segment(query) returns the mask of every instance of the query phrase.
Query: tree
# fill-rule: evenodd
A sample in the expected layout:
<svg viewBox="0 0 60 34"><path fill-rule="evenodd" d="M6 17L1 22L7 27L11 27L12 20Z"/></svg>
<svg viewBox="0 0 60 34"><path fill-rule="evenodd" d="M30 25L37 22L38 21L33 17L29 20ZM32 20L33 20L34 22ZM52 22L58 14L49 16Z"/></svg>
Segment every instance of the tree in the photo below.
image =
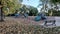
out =
<svg viewBox="0 0 60 34"><path fill-rule="evenodd" d="M54 7L57 11L59 8L58 4L59 5L60 4L60 0L50 0L51 5L52 4L54 4L55 7Z"/></svg>
<svg viewBox="0 0 60 34"><path fill-rule="evenodd" d="M29 15L32 16L36 16L38 12L37 8L31 6L29 11Z"/></svg>
<svg viewBox="0 0 60 34"><path fill-rule="evenodd" d="M52 10L59 11L59 6L58 6L60 2L60 0L49 0L49 4L51 7L51 13L54 13L52 12L54 11ZM53 7L53 8L52 9L52 7ZM52 15L53 15L53 14L52 14Z"/></svg>
<svg viewBox="0 0 60 34"><path fill-rule="evenodd" d="M54 4L59 3L60 3L60 0L50 0L50 2Z"/></svg>
<svg viewBox="0 0 60 34"><path fill-rule="evenodd" d="M20 12L21 14L28 13L29 10L27 6L26 8L26 5L24 5L20 8Z"/></svg>
<svg viewBox="0 0 60 34"><path fill-rule="evenodd" d="M16 10L19 10L20 7L21 7L21 4L19 3L18 0L2 0L2 3L4 7L3 7L3 10L5 12L5 14L11 14L14 13ZM7 9L7 8L9 8ZM8 10L9 9L9 11ZM19 1L20 1L20 0Z"/></svg>
<svg viewBox="0 0 60 34"><path fill-rule="evenodd" d="M30 17L31 16L34 16L32 15L36 16L38 12L37 8L27 5L23 5L22 9L21 7L20 9L22 14L22 11L24 13L28 13Z"/></svg>
<svg viewBox="0 0 60 34"><path fill-rule="evenodd" d="M53 9L58 11L59 10L59 6L56 5L59 5L60 1L60 0L41 0L39 1L43 3L38 5L40 6L40 5L44 6L40 9L45 11L46 9L48 12L48 10ZM53 13L52 10L51 11L50 15L51 14ZM50 7L50 8L49 9L49 7ZM52 8L52 7L53 7L54 8Z"/></svg>
<svg viewBox="0 0 60 34"><path fill-rule="evenodd" d="M1 1L0 2L0 22L4 21L3 18L3 13L2 9L3 7Z"/></svg>
<svg viewBox="0 0 60 34"><path fill-rule="evenodd" d="M6 9L9 8L9 14L11 12L15 12L16 9L17 11L20 7L20 3L18 3L18 0L0 0L0 6L2 4L3 9L2 7L0 13L1 11L1 18L0 16L2 22L3 20L2 16L3 18L3 10L4 12L8 10Z"/></svg>
<svg viewBox="0 0 60 34"><path fill-rule="evenodd" d="M48 2L50 1L46 0L40 0L39 2L41 3L37 6L40 7L38 6L42 6L41 10L39 11L43 12L41 11L46 12L48 9Z"/></svg>

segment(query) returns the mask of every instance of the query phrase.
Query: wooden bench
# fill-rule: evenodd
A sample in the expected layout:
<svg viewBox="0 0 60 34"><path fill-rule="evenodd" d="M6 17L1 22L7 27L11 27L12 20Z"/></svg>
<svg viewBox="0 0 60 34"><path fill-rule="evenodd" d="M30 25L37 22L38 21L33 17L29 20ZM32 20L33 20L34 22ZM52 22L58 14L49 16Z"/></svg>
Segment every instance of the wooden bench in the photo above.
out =
<svg viewBox="0 0 60 34"><path fill-rule="evenodd" d="M44 25L48 26L47 22L48 23L53 23L49 25L55 25L56 26L55 22L56 22L55 18L54 17L52 18L53 17L48 17L45 21Z"/></svg>

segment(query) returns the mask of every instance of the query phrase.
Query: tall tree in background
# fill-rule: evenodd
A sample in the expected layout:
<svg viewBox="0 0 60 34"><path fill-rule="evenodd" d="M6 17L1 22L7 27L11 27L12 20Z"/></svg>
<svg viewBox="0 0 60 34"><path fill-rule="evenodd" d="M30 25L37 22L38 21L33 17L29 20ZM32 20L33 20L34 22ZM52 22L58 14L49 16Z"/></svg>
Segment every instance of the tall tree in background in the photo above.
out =
<svg viewBox="0 0 60 34"><path fill-rule="evenodd" d="M44 12L47 11L48 5L47 7L48 1L49 0L40 0L39 2L41 3L37 6L40 7L38 6L42 6L41 10L39 10Z"/></svg>
<svg viewBox="0 0 60 34"><path fill-rule="evenodd" d="M39 1L43 3L38 6L42 5L43 7L40 9L45 11L46 10L47 10L51 9L51 13L50 13L52 16L52 10L55 9L53 10L58 10L59 9L57 5L59 5L60 1L60 0L41 0ZM53 6L54 8L52 8ZM56 7L54 7L54 6L55 6ZM49 7L50 7L51 8L49 8ZM48 9L47 9L47 8L48 8Z"/></svg>
<svg viewBox="0 0 60 34"><path fill-rule="evenodd" d="M31 6L29 9L30 9L29 12L29 16L36 16L38 12L37 8Z"/></svg>
<svg viewBox="0 0 60 34"><path fill-rule="evenodd" d="M58 5L60 5L60 0L50 0L50 3L55 5L55 7L54 7L56 10L60 8L59 7Z"/></svg>
<svg viewBox="0 0 60 34"><path fill-rule="evenodd" d="M25 14L24 13L30 14L28 15L30 16L36 16L38 12L37 8L33 7L34 6L23 5L22 9L21 7L20 9L21 13Z"/></svg>

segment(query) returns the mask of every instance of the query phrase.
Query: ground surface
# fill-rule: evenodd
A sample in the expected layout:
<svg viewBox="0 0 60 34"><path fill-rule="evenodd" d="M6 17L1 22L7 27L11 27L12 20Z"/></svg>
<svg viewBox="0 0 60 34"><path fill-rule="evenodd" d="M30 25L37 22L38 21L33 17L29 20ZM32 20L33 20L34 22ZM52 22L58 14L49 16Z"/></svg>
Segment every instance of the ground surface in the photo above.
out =
<svg viewBox="0 0 60 34"><path fill-rule="evenodd" d="M34 21L34 17L32 16L31 15L28 19L26 18L17 18L11 17L7 17L3 20L6 20L4 22L0 22L0 34L59 34L60 30L60 22L60 17L55 17L56 22L56 26L59 26L59 27L55 27L50 29L51 28L47 29L39 26L44 23L43 21L39 21L39 22ZM52 19L53 19L53 18L52 17Z"/></svg>
<svg viewBox="0 0 60 34"><path fill-rule="evenodd" d="M34 21L34 18L36 17L30 16L27 18L22 18L24 17L20 18L8 17L5 18L5 22L9 22L7 21L11 22L15 23L15 22L28 25L39 25L44 24L44 21L43 20L39 21ZM48 18L53 20L54 18L56 20L55 24L56 22L56 26L60 26L60 22L59 24L60 20L60 17L50 17Z"/></svg>

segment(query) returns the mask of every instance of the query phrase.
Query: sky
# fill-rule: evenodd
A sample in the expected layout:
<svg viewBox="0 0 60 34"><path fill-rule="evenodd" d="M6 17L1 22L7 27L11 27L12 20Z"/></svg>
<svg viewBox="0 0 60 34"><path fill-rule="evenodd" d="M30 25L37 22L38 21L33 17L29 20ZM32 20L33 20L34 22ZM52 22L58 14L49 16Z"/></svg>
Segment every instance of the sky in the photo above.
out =
<svg viewBox="0 0 60 34"><path fill-rule="evenodd" d="M29 5L37 8L40 13L40 11L41 7L37 7L39 4L39 0L28 0L30 1L26 0L23 0L22 4Z"/></svg>
<svg viewBox="0 0 60 34"><path fill-rule="evenodd" d="M23 0L23 4L32 6L37 7L39 4L39 0L28 0L30 1L26 0Z"/></svg>

